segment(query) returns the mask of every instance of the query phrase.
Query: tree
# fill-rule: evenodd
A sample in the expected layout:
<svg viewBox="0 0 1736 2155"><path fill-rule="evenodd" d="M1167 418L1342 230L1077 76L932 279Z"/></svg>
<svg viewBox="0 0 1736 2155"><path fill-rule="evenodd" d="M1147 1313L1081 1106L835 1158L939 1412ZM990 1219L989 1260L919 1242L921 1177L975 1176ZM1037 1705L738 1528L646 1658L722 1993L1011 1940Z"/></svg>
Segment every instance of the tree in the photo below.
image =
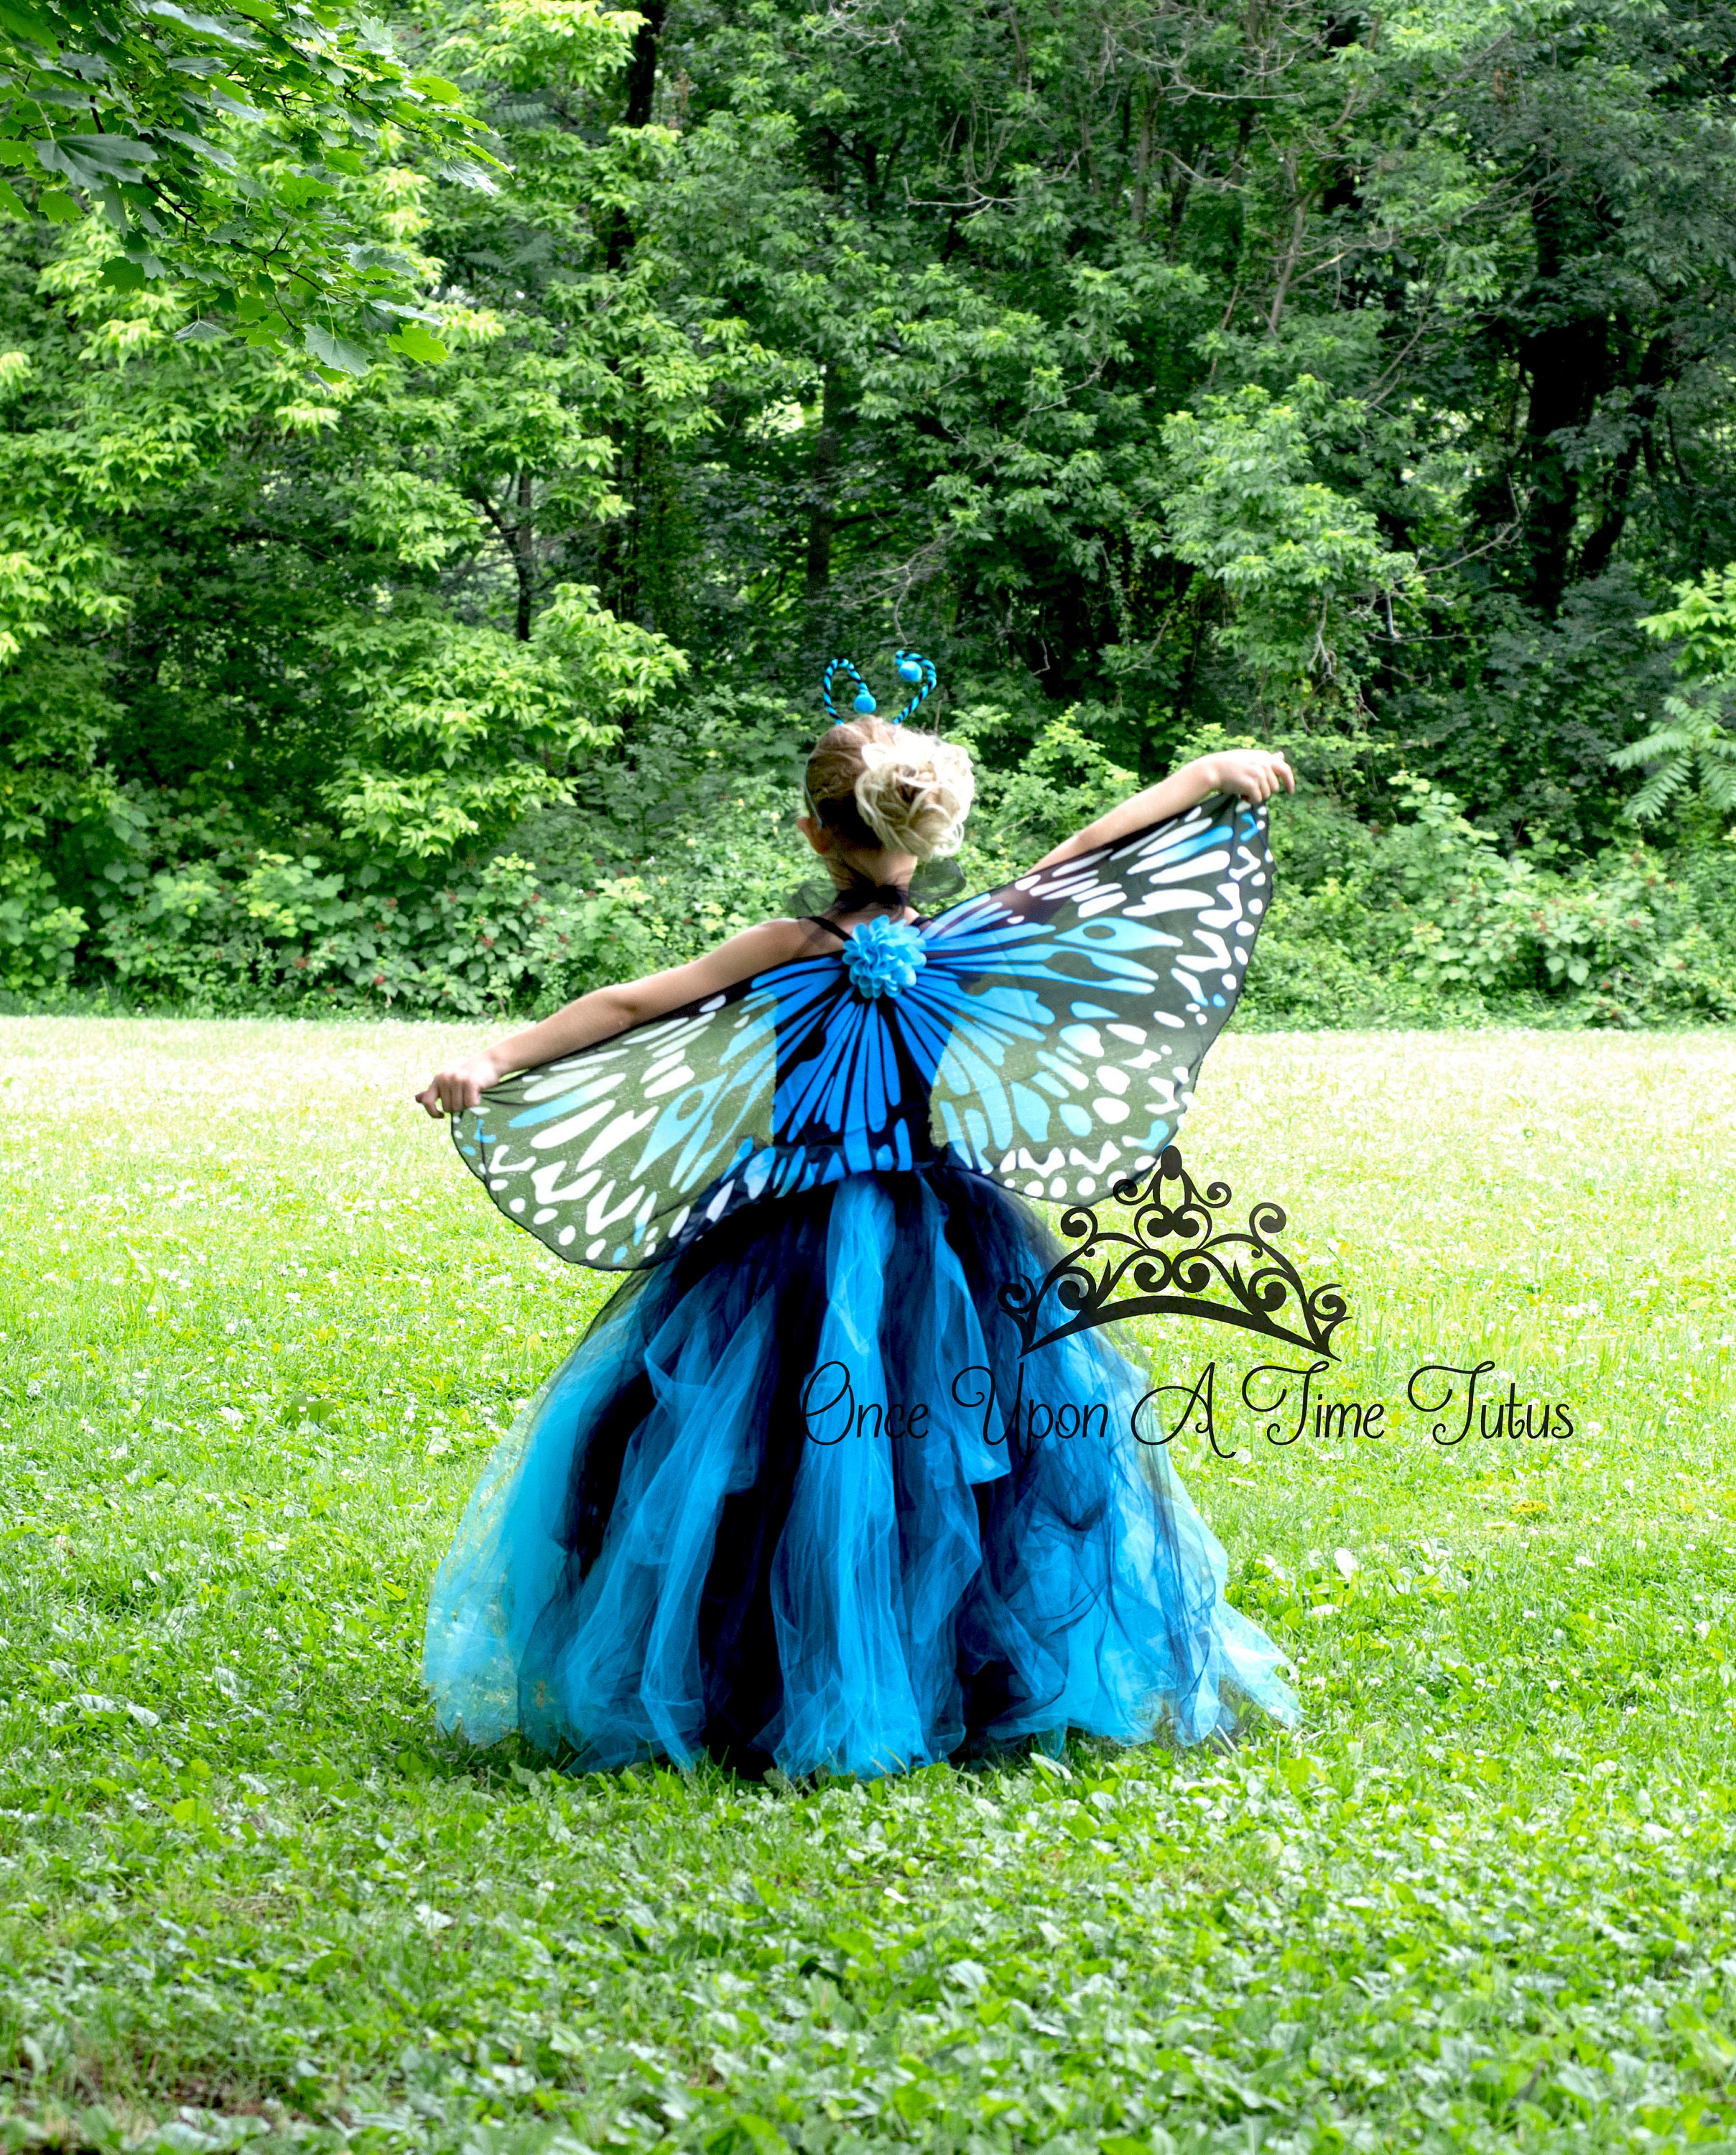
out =
<svg viewBox="0 0 1736 2155"><path fill-rule="evenodd" d="M165 277L179 282L197 315L185 334L217 335L233 327L247 343L282 348L298 338L325 365L353 369L359 357L344 330L393 331L398 350L433 357L436 344L417 320L418 265L401 250L377 243L356 218L356 183L384 153L425 155L445 179L488 187L499 165L451 83L402 64L387 31L320 0L216 0L197 8L176 1L8 0L0 12L1 161L18 177L0 183L0 207L21 216L28 204L56 223L100 212L120 243L101 273L110 290L125 293Z"/></svg>
<svg viewBox="0 0 1736 2155"><path fill-rule="evenodd" d="M1191 0L693 0L612 13L590 0L441 0L417 12L417 61L457 87L502 167L494 192L445 180L389 115L346 171L288 124L213 110L235 175L198 166L300 244L281 193L247 196L320 155L310 246L345 219L357 275L390 258L426 320L327 346L314 375L283 326L149 274L106 216L0 220L0 727L13 754L13 845L42 952L120 950L124 907L252 889L251 854L390 879L405 912L494 857L663 888L671 937L720 774L781 770L821 664L914 643L939 660L952 713L1001 770L1148 773L1200 740L1281 729L1331 772L1335 846L1354 816L1390 827L1401 769L1449 793L1510 853L1569 858L1632 845L1623 811L1648 782L1626 752L1673 694L1709 712L1643 626L1676 586L1736 554L1732 145L1719 8L1504 0L1375 13ZM218 55L175 15L138 18L200 66Z"/></svg>

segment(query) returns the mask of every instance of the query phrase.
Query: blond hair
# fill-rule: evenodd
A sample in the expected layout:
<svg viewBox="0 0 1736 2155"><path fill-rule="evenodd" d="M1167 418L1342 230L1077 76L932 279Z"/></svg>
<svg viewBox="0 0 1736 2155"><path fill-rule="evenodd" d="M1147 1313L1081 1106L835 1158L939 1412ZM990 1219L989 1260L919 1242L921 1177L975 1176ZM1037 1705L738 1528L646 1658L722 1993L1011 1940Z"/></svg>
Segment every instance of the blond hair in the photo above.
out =
<svg viewBox="0 0 1736 2155"><path fill-rule="evenodd" d="M957 852L974 796L975 778L969 755L962 748L924 732L871 718L833 725L812 750L807 767L806 791L815 817L850 847L904 853L923 861Z"/></svg>

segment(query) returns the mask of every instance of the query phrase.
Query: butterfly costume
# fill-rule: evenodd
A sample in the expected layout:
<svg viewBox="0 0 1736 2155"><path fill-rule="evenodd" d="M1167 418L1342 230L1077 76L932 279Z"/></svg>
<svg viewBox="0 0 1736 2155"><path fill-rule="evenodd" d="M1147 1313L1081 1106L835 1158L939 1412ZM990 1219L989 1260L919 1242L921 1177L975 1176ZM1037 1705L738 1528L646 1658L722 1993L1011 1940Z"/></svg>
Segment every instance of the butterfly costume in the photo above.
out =
<svg viewBox="0 0 1736 2155"><path fill-rule="evenodd" d="M489 1460L433 1586L424 1664L442 1726L485 1744L514 1730L578 1769L709 1756L742 1773L879 1774L1078 1732L1138 1743L1163 1727L1190 1743L1232 1726L1247 1702L1293 1721L1278 1647L1224 1600L1225 1557L1160 1448L1139 1441L1134 1423L1148 1383L1101 1329L1079 1331L1027 1355L997 1298L1010 1282L1041 1281L1057 1252L1027 1199L1089 1199L1157 1160L1188 1105L1202 1057L1234 1006L1272 883L1264 811L1224 797L910 924L886 914L830 929L838 946L769 970L694 1005L499 1083L453 1124L458 1152L501 1211L570 1262L622 1272L624 1282Z"/></svg>

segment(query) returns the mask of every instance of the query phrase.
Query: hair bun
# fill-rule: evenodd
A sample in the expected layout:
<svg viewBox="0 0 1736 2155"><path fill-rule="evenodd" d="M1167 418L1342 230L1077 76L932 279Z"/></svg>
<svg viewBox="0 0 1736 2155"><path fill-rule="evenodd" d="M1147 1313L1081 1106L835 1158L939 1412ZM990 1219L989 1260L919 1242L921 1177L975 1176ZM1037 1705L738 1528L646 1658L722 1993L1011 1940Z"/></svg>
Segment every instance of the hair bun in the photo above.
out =
<svg viewBox="0 0 1736 2155"><path fill-rule="evenodd" d="M853 785L853 796L862 819L887 849L925 860L957 852L974 796L975 779L969 755L960 748L926 734L895 730L860 744L861 768Z"/></svg>

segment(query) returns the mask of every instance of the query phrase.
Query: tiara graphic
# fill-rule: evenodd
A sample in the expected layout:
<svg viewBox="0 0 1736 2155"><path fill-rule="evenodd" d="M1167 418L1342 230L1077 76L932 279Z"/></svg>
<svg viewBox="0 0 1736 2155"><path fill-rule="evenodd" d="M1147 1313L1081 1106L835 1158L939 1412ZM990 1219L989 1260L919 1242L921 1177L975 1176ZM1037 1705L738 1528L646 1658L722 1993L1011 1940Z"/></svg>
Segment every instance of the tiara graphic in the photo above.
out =
<svg viewBox="0 0 1736 2155"><path fill-rule="evenodd" d="M1308 1287L1293 1261L1274 1246L1288 1223L1283 1209L1268 1200L1251 1207L1246 1231L1220 1225L1213 1216L1229 1205L1233 1191L1221 1180L1200 1190L1172 1145L1163 1151L1147 1184L1138 1175L1113 1183L1109 1197L1132 1211L1125 1226L1101 1226L1095 1210L1075 1204L1063 1213L1062 1234L1080 1239L1039 1281L1020 1277L1000 1287L997 1300L1022 1336L1021 1359L1059 1339L1129 1317L1157 1313L1190 1315L1243 1328L1333 1359L1330 1337L1349 1313L1343 1290L1336 1282Z"/></svg>
<svg viewBox="0 0 1736 2155"><path fill-rule="evenodd" d="M916 690L890 721L899 725L914 714L936 687L937 673L933 663L914 650L898 649L894 653L895 669L901 683ZM825 667L822 682L822 701L827 714L835 724L850 722L837 712L832 691L834 678L842 673L855 682L858 688L851 707L855 715L865 717L876 714L878 703L856 666L848 659L834 658Z"/></svg>

